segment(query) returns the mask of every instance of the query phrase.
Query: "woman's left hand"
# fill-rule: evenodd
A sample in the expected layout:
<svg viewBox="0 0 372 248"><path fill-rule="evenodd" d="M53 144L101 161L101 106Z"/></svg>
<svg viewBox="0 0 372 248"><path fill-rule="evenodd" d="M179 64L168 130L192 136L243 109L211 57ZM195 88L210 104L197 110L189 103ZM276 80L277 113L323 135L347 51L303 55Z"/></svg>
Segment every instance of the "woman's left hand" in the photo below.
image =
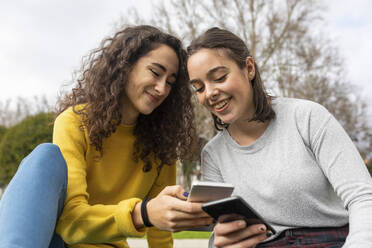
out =
<svg viewBox="0 0 372 248"><path fill-rule="evenodd" d="M254 247L261 242L267 238L266 233L266 226L262 224L258 224L252 225L247 226L245 220L236 220L229 222L218 222L214 228L214 245L219 248L221 247L228 248L240 248L242 247L247 248ZM221 217L228 217L228 215L224 215L226 216Z"/></svg>
<svg viewBox="0 0 372 248"><path fill-rule="evenodd" d="M181 186L176 185L166 187L154 198L148 202L147 207L148 218L153 225L162 230L171 231L179 231L192 228L210 225L213 221L212 217L211 217L201 209L202 203L194 203L186 201L187 198L183 195L185 191Z"/></svg>

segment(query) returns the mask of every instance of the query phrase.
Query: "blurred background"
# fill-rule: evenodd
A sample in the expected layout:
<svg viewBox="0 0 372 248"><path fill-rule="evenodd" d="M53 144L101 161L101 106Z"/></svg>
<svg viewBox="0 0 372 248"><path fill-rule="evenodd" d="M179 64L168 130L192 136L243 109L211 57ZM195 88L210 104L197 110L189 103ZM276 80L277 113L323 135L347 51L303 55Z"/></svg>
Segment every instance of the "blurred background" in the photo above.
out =
<svg viewBox="0 0 372 248"><path fill-rule="evenodd" d="M368 168L372 171L372 86L371 77L372 31L371 0L332 0L328 1L298 0L162 0L110 0L106 1L92 0L65 1L13 0L14 1L0 1L0 188L4 188L12 177L22 159L40 142L51 142L53 113L58 96L72 88L83 57L99 45L102 40L123 26L133 24L148 24L155 25L183 39L186 47L191 39L210 27L215 26L227 28L245 40L260 69L267 89L274 95L309 99L324 105L338 119L355 143ZM195 102L200 149L215 133L209 114ZM197 154L194 161L179 161L179 182L187 187L193 179L199 176L199 164Z"/></svg>

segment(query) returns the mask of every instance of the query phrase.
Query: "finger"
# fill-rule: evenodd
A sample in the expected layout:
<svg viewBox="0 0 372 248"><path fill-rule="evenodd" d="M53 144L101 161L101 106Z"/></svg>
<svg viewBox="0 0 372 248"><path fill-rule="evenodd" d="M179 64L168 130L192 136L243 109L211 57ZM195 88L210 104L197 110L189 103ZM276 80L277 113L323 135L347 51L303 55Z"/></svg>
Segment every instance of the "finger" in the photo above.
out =
<svg viewBox="0 0 372 248"><path fill-rule="evenodd" d="M261 234L265 234L266 237L266 230L265 226L261 225L251 225L253 226L248 226L248 227L239 231L229 234L229 238L237 241L245 239L248 237L253 237Z"/></svg>
<svg viewBox="0 0 372 248"><path fill-rule="evenodd" d="M227 229L234 225L232 224L244 226L246 225L244 221L240 220L236 221L228 223L223 223L217 227L217 226L216 224L215 231L215 237L214 242L217 247L220 246L224 246L234 244L243 240L247 239L251 239L256 236L262 235L263 233L266 238L266 227L263 225L252 225L242 229L235 231L227 233L225 229L223 229L224 227ZM221 225L223 224L231 224L229 225ZM251 242L255 242L256 238ZM222 232L224 234L221 234L221 230ZM250 244L249 242L246 243ZM247 246L242 246L245 247Z"/></svg>
<svg viewBox="0 0 372 248"><path fill-rule="evenodd" d="M189 219L179 220L175 222L173 222L173 225L171 225L174 231L179 231L186 230L192 228L208 226L212 224L213 223L213 219L211 218L206 217L206 218Z"/></svg>
<svg viewBox="0 0 372 248"><path fill-rule="evenodd" d="M227 214L219 216L218 221L219 222L221 223L234 221L237 220L243 220L244 218L243 216L236 214Z"/></svg>
<svg viewBox="0 0 372 248"><path fill-rule="evenodd" d="M203 203L187 202L188 201L178 200L176 201L174 201L172 206L171 209L173 210L182 212L198 216L203 217L211 217L207 213L203 211L201 207L202 207Z"/></svg>
<svg viewBox="0 0 372 248"><path fill-rule="evenodd" d="M164 218L171 221L191 220L193 220L203 218L210 219L212 222L213 218L201 212L193 213L189 213L180 211L170 210L165 213Z"/></svg>
<svg viewBox="0 0 372 248"><path fill-rule="evenodd" d="M266 239L267 237L265 233L258 235L256 235L248 239L243 240L239 242L235 243L231 245L224 246L224 248L233 248L250 247L255 247L260 243Z"/></svg>
<svg viewBox="0 0 372 248"><path fill-rule="evenodd" d="M185 191L184 188L182 186L178 185L174 185L172 186L168 186L163 189L159 194L160 195L168 195L179 198L180 199L185 200L188 198L184 195Z"/></svg>
<svg viewBox="0 0 372 248"><path fill-rule="evenodd" d="M221 236L227 235L234 232L241 230L241 229L246 228L246 222L243 220L238 220L234 221L221 223L219 221L214 228L214 231L216 235Z"/></svg>
<svg viewBox="0 0 372 248"><path fill-rule="evenodd" d="M214 222L214 220L211 216L207 215L206 214L202 212L186 213L187 212L174 211L175 218L173 218L177 221L186 220L190 220L192 221L197 219L201 219L201 218L210 220L210 222Z"/></svg>

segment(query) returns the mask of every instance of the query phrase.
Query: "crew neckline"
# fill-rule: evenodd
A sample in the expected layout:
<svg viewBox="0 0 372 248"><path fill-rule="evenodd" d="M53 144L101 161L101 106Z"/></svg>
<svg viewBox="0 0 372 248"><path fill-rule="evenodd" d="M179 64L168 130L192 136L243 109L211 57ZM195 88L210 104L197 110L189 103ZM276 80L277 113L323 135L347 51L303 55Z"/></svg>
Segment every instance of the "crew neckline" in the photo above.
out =
<svg viewBox="0 0 372 248"><path fill-rule="evenodd" d="M118 127L127 128L133 128L137 125L135 124L127 124L121 123L121 125L120 123Z"/></svg>
<svg viewBox="0 0 372 248"><path fill-rule="evenodd" d="M240 152L247 153L253 153L258 151L262 149L263 148L273 129L274 123L276 120L275 118L271 120L263 134L256 140L251 144L247 146L243 146L237 143L231 136L226 128L223 129L223 131L222 135L225 141L234 149Z"/></svg>
<svg viewBox="0 0 372 248"><path fill-rule="evenodd" d="M275 125L275 123L277 120L277 116L274 119L270 120L270 122L263 134L256 140L251 144L247 146L243 146L237 143L231 136L226 128L223 129L222 134L221 134L225 142L226 142L235 150L239 152L246 153L254 153L262 149L265 145L267 141L270 137ZM274 99L272 105L274 110L277 115L277 111L276 105L280 103L281 99L282 98L278 97Z"/></svg>

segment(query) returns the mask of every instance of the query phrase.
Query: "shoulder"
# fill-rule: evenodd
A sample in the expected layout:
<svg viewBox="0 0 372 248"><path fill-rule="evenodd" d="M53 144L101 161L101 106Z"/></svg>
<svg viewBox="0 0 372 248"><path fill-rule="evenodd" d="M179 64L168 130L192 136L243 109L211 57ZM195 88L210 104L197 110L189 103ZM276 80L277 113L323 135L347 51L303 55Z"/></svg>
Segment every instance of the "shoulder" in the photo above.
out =
<svg viewBox="0 0 372 248"><path fill-rule="evenodd" d="M294 115L295 118L299 120L307 119L311 118L312 119L323 118L330 115L327 109L320 104L313 101L303 99L291 98L283 98L282 97L274 99L273 104L274 111L279 115L286 116L290 115Z"/></svg>
<svg viewBox="0 0 372 248"><path fill-rule="evenodd" d="M73 106L69 107L58 115L55 121L55 124L70 123L70 124L74 123L78 123L81 124L82 122L82 117L76 112L83 109L83 105L76 105L78 106Z"/></svg>
<svg viewBox="0 0 372 248"><path fill-rule="evenodd" d="M59 114L56 118L54 122L54 130L53 132L54 136L58 134L68 134L75 135L79 134L79 136L82 132L86 132L86 127L85 129L82 117L83 118L81 114L78 114L78 111L83 109L83 105L76 105L78 106L68 108Z"/></svg>
<svg viewBox="0 0 372 248"><path fill-rule="evenodd" d="M206 159L206 158L211 156L211 154L215 154L212 156L216 156L216 154L222 155L225 154L227 149L229 149L229 143L225 136L229 135L226 129L222 129L224 130L218 132L211 140L209 140L202 150L202 158Z"/></svg>
<svg viewBox="0 0 372 248"><path fill-rule="evenodd" d="M203 151L204 152L208 152L213 150L220 146L220 145L223 144L222 138L223 140L224 131L219 131L212 139L208 141L206 145L204 146Z"/></svg>
<svg viewBox="0 0 372 248"><path fill-rule="evenodd" d="M86 128L84 128L82 118L80 114L76 113L80 107L82 109L79 105L75 106L75 112L72 106L68 108L59 114L55 120L53 130L53 143L58 145L62 150L67 146L76 146L78 144L84 147L89 144L88 140L89 140L88 134Z"/></svg>
<svg viewBox="0 0 372 248"><path fill-rule="evenodd" d="M296 130L301 136L305 143L306 144L310 145L312 139L324 129L332 118L332 116L328 110L320 104L309 100L290 98L278 98L276 102L273 103L274 109L277 115L278 122L281 126L280 130L285 129L292 131Z"/></svg>

